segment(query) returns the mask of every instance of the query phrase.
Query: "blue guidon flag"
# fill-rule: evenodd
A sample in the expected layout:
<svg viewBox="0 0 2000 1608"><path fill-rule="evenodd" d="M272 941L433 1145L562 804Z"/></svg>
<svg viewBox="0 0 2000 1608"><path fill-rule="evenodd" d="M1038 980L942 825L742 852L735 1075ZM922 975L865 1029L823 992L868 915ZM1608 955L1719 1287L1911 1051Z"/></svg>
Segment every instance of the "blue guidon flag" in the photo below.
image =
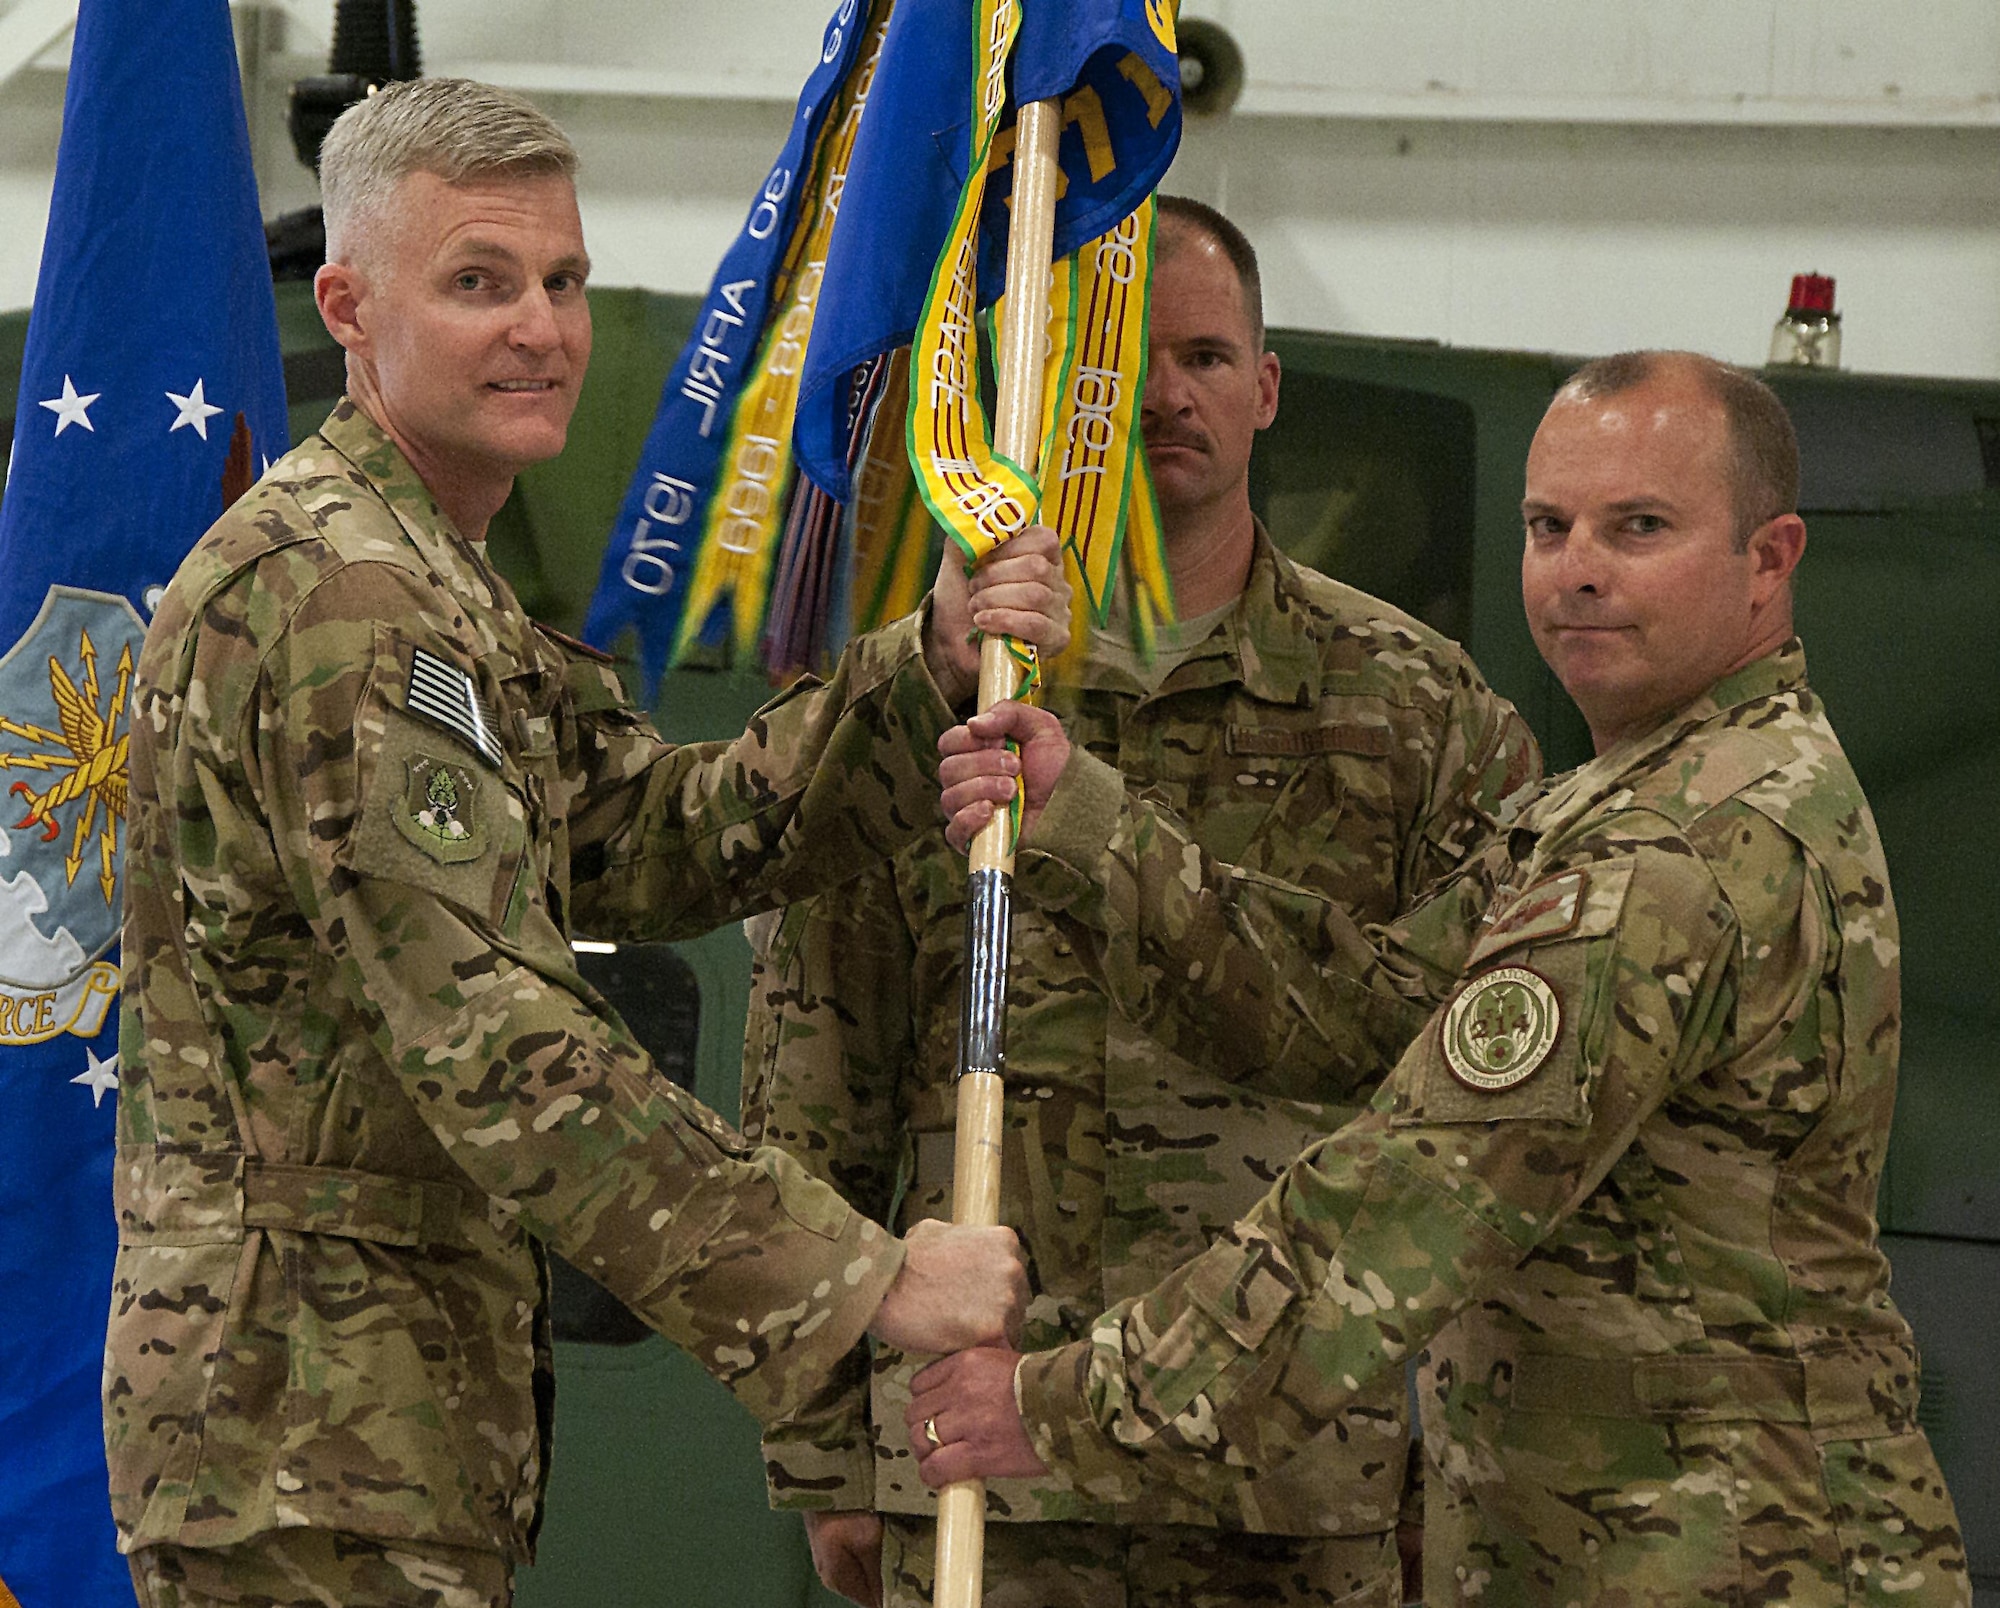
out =
<svg viewBox="0 0 2000 1608"><path fill-rule="evenodd" d="M110 1188L118 1083L118 934L132 680L150 607L195 539L288 443L276 322L226 0L80 0L54 191L28 339L0 519L0 935L0 1265L11 1314L0 1326L0 1593L27 1608L129 1608L133 1592L109 1516L99 1394L115 1235Z"/></svg>

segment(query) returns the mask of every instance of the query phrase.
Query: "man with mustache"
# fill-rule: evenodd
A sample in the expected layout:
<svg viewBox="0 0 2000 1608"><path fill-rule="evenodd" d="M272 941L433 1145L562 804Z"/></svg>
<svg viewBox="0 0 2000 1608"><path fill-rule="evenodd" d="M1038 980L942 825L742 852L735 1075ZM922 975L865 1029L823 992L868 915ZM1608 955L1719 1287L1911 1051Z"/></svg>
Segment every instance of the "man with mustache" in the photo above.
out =
<svg viewBox="0 0 2000 1608"><path fill-rule="evenodd" d="M1392 920L1501 822L1540 764L1526 728L1454 645L1397 610L1285 559L1251 514L1251 447L1278 407L1279 360L1266 350L1255 255L1237 228L1198 202L1162 198L1142 422L1180 617L1148 660L1131 649L1122 620L1095 634L1074 682L1055 674L1047 697L1111 774L1173 804L1212 851L1310 887L1362 921ZM1218 1075L1196 1069L1172 1035L1144 1032L1120 1013L1056 929L1025 909L1013 927L1002 1219L1022 1233L1034 1279L1025 1343L1034 1350L1078 1339L1101 1307L1150 1286L1251 1205L1294 1151L1333 1130L1371 1090L1418 1019L1397 1001L1377 1012L1396 1027L1371 1038L1331 1011ZM796 1153L866 1208L921 1216L949 1208L965 867L936 832L854 883L788 913L761 941L745 1067L745 1131ZM1255 1506L1142 1477L1117 1487L1046 1480L999 1483L989 1504L985 1599L990 1608L1255 1602L1395 1604L1402 1597L1395 1534L1407 1467L1401 1376L1346 1411L1284 1485L1264 1484ZM929 1603L934 1527L901 1420L911 1363L856 1351L820 1399L766 1439L771 1491L777 1505L804 1509L822 1579L858 1602Z"/></svg>
<svg viewBox="0 0 2000 1608"><path fill-rule="evenodd" d="M1918 1417L1918 1360L1876 1238L1875 1201L1893 1113L1899 1025L1898 933L1882 849L1865 797L1809 684L1792 621L1792 576L1805 548L1796 439L1778 398L1753 377L1691 353L1630 353L1584 365L1552 401L1527 459L1521 592L1536 643L1589 722L1596 759L1542 788L1513 825L1418 911L1365 937L1337 907L1236 877L1150 802L1094 790L1095 810L1067 802L1094 767L1046 715L1013 707L946 737L953 840L966 842L1021 770L1028 780L1016 899L1041 902L1086 950L1138 949L1164 986L1131 1010L1172 1013L1227 1057L1231 1004L1207 986L1250 946L1307 1007L1320 987L1367 987L1436 1007L1370 1110L1302 1156L1209 1251L1057 1353L966 1352L921 1376L911 1412L937 1422L945 1447L925 1461L927 1481L1067 1467L1082 1482L1146 1465L1196 1483L1277 1481L1323 1426L1420 1348L1426 1478L1425 1599L1433 1604L1966 1603L1971 1594L1958 1522ZM1006 733L1025 742L1021 761L990 746Z"/></svg>

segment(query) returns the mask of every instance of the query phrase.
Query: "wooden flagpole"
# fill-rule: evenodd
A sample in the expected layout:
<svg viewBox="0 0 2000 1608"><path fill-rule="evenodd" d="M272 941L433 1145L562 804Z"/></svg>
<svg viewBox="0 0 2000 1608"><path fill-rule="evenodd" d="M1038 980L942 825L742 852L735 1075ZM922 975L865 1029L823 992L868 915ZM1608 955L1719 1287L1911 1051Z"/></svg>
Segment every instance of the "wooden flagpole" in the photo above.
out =
<svg viewBox="0 0 2000 1608"><path fill-rule="evenodd" d="M1011 917L1009 884L1014 860L1009 817L1001 812L971 845L956 1115L953 1220L960 1224L992 1225L998 1222L1003 1124L1004 1015ZM997 397L994 443L996 453L1035 474L1040 452L1043 377L1061 113L1057 99L1023 105L1018 116L1005 288L1007 309L997 360ZM985 1481L976 1479L947 1485L939 1494L934 1608L978 1608L982 1596ZM1020 668L999 638L982 642L978 709L1015 696L1020 687Z"/></svg>

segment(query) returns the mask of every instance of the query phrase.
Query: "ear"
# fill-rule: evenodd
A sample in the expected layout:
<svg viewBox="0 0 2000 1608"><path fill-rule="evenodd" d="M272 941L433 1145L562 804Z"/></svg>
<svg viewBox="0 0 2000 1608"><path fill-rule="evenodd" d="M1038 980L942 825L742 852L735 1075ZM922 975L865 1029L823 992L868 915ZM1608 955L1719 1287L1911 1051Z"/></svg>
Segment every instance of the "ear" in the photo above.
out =
<svg viewBox="0 0 2000 1608"><path fill-rule="evenodd" d="M330 261L317 270L313 283L315 301L325 326L336 342L351 353L364 352L369 341L361 321L361 303L368 289L365 277L354 265Z"/></svg>
<svg viewBox="0 0 2000 1608"><path fill-rule="evenodd" d="M1258 392L1255 425L1258 430L1266 428L1273 422L1277 410L1282 366L1276 353L1267 350L1261 353L1258 360Z"/></svg>
<svg viewBox="0 0 2000 1608"><path fill-rule="evenodd" d="M1769 521L1751 534L1748 550L1752 565L1752 599L1755 607L1762 608L1788 583L1803 555L1806 544L1806 526L1797 514L1786 514Z"/></svg>

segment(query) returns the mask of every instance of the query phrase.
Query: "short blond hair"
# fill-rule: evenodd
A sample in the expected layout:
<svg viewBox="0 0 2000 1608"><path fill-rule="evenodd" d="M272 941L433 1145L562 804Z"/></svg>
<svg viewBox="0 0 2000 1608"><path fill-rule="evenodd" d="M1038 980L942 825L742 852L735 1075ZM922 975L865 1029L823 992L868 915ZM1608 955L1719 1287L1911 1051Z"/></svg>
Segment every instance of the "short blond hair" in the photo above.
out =
<svg viewBox="0 0 2000 1608"><path fill-rule="evenodd" d="M358 244L381 217L398 183L422 171L454 184L495 176L575 175L579 157L563 130L525 98L511 91L461 78L427 78L389 84L346 110L332 126L321 149L320 176L329 261L349 261Z"/></svg>

